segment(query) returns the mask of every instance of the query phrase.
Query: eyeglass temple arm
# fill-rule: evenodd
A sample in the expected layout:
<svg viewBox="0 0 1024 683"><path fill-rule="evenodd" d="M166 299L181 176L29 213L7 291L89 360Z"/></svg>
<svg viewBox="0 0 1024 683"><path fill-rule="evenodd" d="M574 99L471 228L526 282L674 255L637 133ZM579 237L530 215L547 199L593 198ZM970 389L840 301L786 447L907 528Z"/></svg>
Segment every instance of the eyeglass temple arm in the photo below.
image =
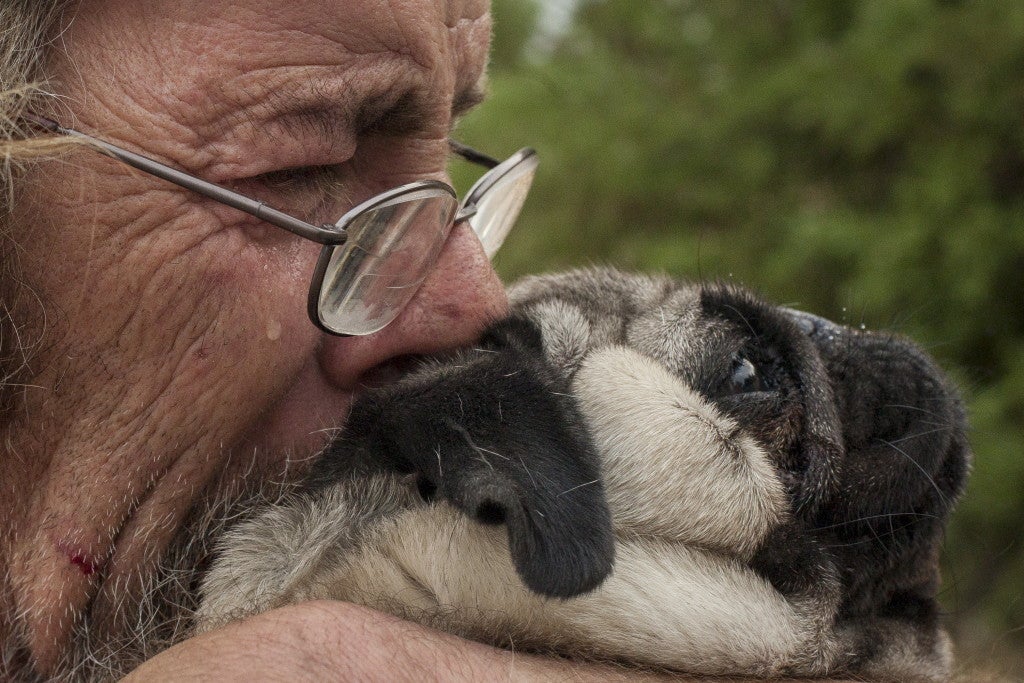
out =
<svg viewBox="0 0 1024 683"><path fill-rule="evenodd" d="M500 161L459 142L449 139L448 143L451 150L467 161L483 166L489 169L493 169L501 163Z"/></svg>
<svg viewBox="0 0 1024 683"><path fill-rule="evenodd" d="M489 169L493 169L502 162L484 153L480 152L469 146L449 138L448 143L450 149L468 162L483 166ZM459 210L454 219L454 223L458 224L467 220L476 215L478 207L474 205L463 205Z"/></svg>
<svg viewBox="0 0 1024 683"><path fill-rule="evenodd" d="M191 175L71 128L67 128L50 119L26 112L22 117L33 124L53 133L83 139L130 166L237 209L285 230L321 244L341 244L346 240L345 232L331 225L315 226L276 209L260 201Z"/></svg>

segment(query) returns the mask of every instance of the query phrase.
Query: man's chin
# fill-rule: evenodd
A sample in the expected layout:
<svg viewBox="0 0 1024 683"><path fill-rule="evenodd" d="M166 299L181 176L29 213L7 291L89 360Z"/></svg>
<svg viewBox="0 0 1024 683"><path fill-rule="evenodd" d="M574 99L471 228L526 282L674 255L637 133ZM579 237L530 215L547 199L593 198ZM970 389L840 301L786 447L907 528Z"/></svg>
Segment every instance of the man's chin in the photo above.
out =
<svg viewBox="0 0 1024 683"><path fill-rule="evenodd" d="M110 680L119 678L168 647L190 637L201 583L219 539L226 529L251 512L254 507L278 500L293 488L306 463L289 460L272 466L251 466L239 471L225 472L208 495L200 496L187 513L179 529L151 569L140 569L131 573L129 581L101 579L101 591L74 627L69 644L57 665L47 672L45 679ZM0 649L0 672L10 673L12 680L42 679L14 638ZM116 596L114 602L100 596Z"/></svg>

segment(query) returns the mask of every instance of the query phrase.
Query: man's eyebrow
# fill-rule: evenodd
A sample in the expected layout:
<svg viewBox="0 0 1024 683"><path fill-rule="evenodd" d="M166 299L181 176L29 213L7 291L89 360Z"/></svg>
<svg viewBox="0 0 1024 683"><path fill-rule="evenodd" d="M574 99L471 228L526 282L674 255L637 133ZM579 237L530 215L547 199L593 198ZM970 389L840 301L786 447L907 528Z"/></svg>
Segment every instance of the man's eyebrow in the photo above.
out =
<svg viewBox="0 0 1024 683"><path fill-rule="evenodd" d="M319 137L337 138L370 133L398 136L420 133L430 126L432 110L415 92L407 91L396 96L393 92L374 94L361 101L355 110L347 108L341 103L330 98L317 98L304 102L295 100L275 117L286 130L297 135L313 133ZM452 101L449 127L454 127L456 120L484 100L484 90L475 84L457 93Z"/></svg>
<svg viewBox="0 0 1024 683"><path fill-rule="evenodd" d="M452 104L452 118L453 122L481 103L485 98L485 92L477 82L469 87L457 93Z"/></svg>
<svg viewBox="0 0 1024 683"><path fill-rule="evenodd" d="M390 135L407 135L422 132L430 126L433 110L417 93L410 91L402 94L397 99L385 95L367 100L362 105L355 118L355 130L361 133L368 132ZM458 119L484 99L484 91L475 85L455 94L451 106L449 125L449 130L454 126Z"/></svg>
<svg viewBox="0 0 1024 683"><path fill-rule="evenodd" d="M414 93L407 91L396 97L389 93L367 99L362 102L354 117L354 128L357 134L374 133L394 136L419 132L427 127L429 117L427 109Z"/></svg>
<svg viewBox="0 0 1024 683"><path fill-rule="evenodd" d="M303 104L297 104L282 111L278 111L274 118L281 127L296 137L302 137L312 132L319 138L338 139L351 135L351 129L348 120L347 112L341 106L328 102L311 102Z"/></svg>

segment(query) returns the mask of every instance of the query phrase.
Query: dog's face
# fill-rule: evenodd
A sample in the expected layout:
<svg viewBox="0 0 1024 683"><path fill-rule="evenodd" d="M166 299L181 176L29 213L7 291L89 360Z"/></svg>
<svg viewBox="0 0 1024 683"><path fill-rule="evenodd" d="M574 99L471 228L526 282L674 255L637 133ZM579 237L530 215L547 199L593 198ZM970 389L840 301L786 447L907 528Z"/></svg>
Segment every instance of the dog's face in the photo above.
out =
<svg viewBox="0 0 1024 683"><path fill-rule="evenodd" d="M894 335L844 327L806 313L767 304L746 290L727 285L698 285L607 270L594 270L525 279L510 291L515 311L541 327L547 356L570 378L595 348L623 345L655 360L761 445L787 489L789 520L773 530L750 563L786 595L809 589L822 562L832 562L842 577L841 616L852 618L871 614L933 622L936 614L937 554L947 514L963 488L969 461L963 411L957 395L934 364L913 343Z"/></svg>
<svg viewBox="0 0 1024 683"><path fill-rule="evenodd" d="M240 527L204 584L204 623L309 597L367 601L491 643L523 642L704 673L819 675L841 670L876 677L942 680L950 664L937 610L938 548L949 509L962 490L969 460L961 404L941 374L916 346L893 335L843 327L814 316L765 303L745 290L726 285L700 285L606 269L526 279L511 289L512 315L494 324L475 347L430 360L394 385L367 392L355 403L345 432L314 466L306 491ZM506 526L508 544L474 525L453 525L451 507L486 524ZM427 596L429 604L407 613L397 602L408 596ZM538 598L583 596L577 602Z"/></svg>

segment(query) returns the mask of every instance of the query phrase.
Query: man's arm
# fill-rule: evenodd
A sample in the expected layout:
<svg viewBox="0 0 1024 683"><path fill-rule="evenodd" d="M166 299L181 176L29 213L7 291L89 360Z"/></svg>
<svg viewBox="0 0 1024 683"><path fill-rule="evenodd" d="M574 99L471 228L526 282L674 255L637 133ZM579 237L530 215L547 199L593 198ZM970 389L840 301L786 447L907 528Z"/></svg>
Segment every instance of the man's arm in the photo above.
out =
<svg viewBox="0 0 1024 683"><path fill-rule="evenodd" d="M345 680L398 682L435 680L458 681L667 681L675 679L669 675L511 652L468 641L350 603L321 601L294 605L266 612L178 644L143 664L124 680L129 681L238 681L267 680L306 681Z"/></svg>
<svg viewBox="0 0 1024 683"><path fill-rule="evenodd" d="M594 664L506 651L469 641L354 604L318 600L266 612L178 644L143 664L124 681L227 681L278 680L298 683L338 680L402 682L407 681L502 681L558 683L564 681L582 681L664 683L695 678L622 666ZM714 683L750 683L750 679L714 679ZM851 681L819 680L805 683L855 683ZM802 683L795 679L785 679L791 683Z"/></svg>

